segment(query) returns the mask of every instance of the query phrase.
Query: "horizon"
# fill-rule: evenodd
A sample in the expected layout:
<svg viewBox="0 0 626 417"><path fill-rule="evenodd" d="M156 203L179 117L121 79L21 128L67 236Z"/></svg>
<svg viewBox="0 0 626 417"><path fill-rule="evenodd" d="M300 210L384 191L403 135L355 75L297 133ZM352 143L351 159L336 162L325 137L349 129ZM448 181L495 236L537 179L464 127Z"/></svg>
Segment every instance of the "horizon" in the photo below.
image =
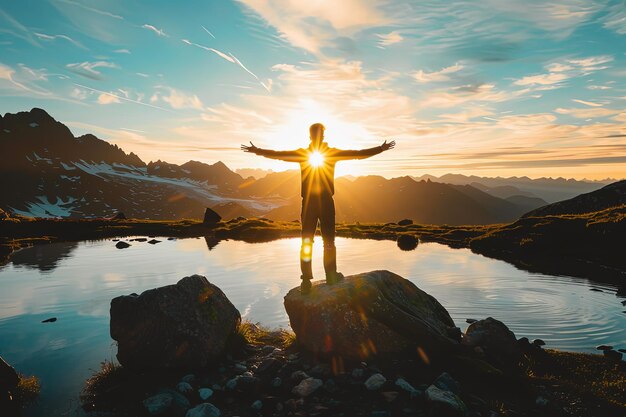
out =
<svg viewBox="0 0 626 417"><path fill-rule="evenodd" d="M121 2L58 0L5 3L0 11L0 113L14 113L38 106L69 127L75 136L90 133L144 159L180 164L192 159L211 164L222 160L230 169L271 169L276 172L296 168L292 165L246 155L238 147L251 141L263 148L292 149L308 145L308 126L316 121L326 124L329 145L350 149L377 146L385 139L397 141L397 149L366 161L339 163L336 176L377 175L387 177L455 174L485 177L559 178L598 181L626 178L626 95L625 12L618 1L580 3L574 0L564 0L558 4L499 2L494 4L436 3L417 5L400 1L378 2L351 1L343 5L282 0L266 4L248 0L209 4L194 2L176 7L166 2L151 2L149 7L131 7Z"/></svg>

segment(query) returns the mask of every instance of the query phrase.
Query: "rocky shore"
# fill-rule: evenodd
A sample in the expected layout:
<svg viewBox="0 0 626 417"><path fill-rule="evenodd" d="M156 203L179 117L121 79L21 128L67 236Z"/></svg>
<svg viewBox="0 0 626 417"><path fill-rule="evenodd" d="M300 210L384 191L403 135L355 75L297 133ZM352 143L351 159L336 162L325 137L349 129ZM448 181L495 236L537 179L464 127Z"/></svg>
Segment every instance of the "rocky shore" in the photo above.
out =
<svg viewBox="0 0 626 417"><path fill-rule="evenodd" d="M248 322L240 323L223 293L201 276L184 277L176 284L114 299L111 304L111 334L118 342L120 366L108 363L87 382L82 397L84 410L112 416L174 416L197 417L239 416L460 416L472 417L523 416L623 416L626 409L622 396L626 386L626 367L619 354L589 355L571 354L543 349L541 340L518 339L504 324L493 318L474 321L463 335L453 324L444 306L406 280L388 271L374 271L350 277L332 287L317 281L309 296L301 295L296 287L285 296L285 305L295 334L282 330L269 330ZM165 348L156 348L150 340L158 340L162 334ZM166 305L166 312L157 317L150 313ZM209 331L224 322L223 332Z"/></svg>

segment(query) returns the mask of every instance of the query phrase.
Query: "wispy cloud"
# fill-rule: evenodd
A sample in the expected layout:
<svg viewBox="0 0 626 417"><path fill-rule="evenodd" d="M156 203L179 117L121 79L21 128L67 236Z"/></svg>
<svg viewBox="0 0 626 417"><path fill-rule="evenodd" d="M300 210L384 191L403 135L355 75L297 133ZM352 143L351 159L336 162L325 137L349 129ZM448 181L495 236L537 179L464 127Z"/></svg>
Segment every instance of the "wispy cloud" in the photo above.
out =
<svg viewBox="0 0 626 417"><path fill-rule="evenodd" d="M576 77L585 76L595 72L609 68L607 64L611 62L614 58L608 55L601 55L584 58L568 59L561 62L553 62L545 66L547 73L528 75L514 81L513 84L519 86L531 87L531 90L536 91L563 87L569 79Z"/></svg>
<svg viewBox="0 0 626 417"><path fill-rule="evenodd" d="M126 49L118 49L113 51L114 53L125 54L131 54L130 50Z"/></svg>
<svg viewBox="0 0 626 417"><path fill-rule="evenodd" d="M50 35L42 33L35 32L35 35L40 39L48 41L52 41L57 39L61 39L71 43L72 44L79 48L87 50L89 48L87 48L79 42L70 37L66 35L61 34L55 35Z"/></svg>
<svg viewBox="0 0 626 417"><path fill-rule="evenodd" d="M7 33L18 38L23 40L35 46L39 47L40 45L32 35L30 31L23 25L6 12L0 8L0 21L4 21L6 24L0 24L0 33Z"/></svg>
<svg viewBox="0 0 626 417"><path fill-rule="evenodd" d="M577 102L577 103L592 107L600 107L604 105L600 103L598 103L577 99L572 99L572 101Z"/></svg>
<svg viewBox="0 0 626 417"><path fill-rule="evenodd" d="M205 27L201 25L202 29L206 32L214 39L216 39L216 38L211 31L210 31Z"/></svg>
<svg viewBox="0 0 626 417"><path fill-rule="evenodd" d="M116 19L121 20L125 20L121 15L117 15L108 11L106 11L85 5L85 4L71 0L52 0L53 2L62 3L74 6L94 13Z"/></svg>
<svg viewBox="0 0 626 417"><path fill-rule="evenodd" d="M399 31L393 31L386 34L375 34L379 39L377 43L379 47L384 48L388 46L402 42L404 38Z"/></svg>
<svg viewBox="0 0 626 417"><path fill-rule="evenodd" d="M150 99L150 103L156 103L162 101L168 104L175 109L180 109L191 108L199 110L203 110L203 105L200 99L195 94L191 94L166 86L157 86L158 91L153 94Z"/></svg>
<svg viewBox="0 0 626 417"><path fill-rule="evenodd" d="M626 35L626 5L622 2L618 2L610 7L607 15L602 18L603 26L608 29L612 30L618 34L622 35Z"/></svg>
<svg viewBox="0 0 626 417"><path fill-rule="evenodd" d="M144 24L143 26L142 24L142 28L149 30L157 34L158 36L169 37L162 29L159 29L152 25L148 24Z"/></svg>
<svg viewBox="0 0 626 417"><path fill-rule="evenodd" d="M617 110L599 107L593 108L557 108L554 112L565 115L570 115L576 118L583 119L588 119L606 117L618 114L621 110Z"/></svg>
<svg viewBox="0 0 626 417"><path fill-rule="evenodd" d="M110 93L107 94L103 93L98 96L97 102L104 105L116 103L120 103L120 99L116 96Z"/></svg>
<svg viewBox="0 0 626 417"><path fill-rule="evenodd" d="M172 112L171 110L158 106L140 101L141 100L136 100L124 97L124 96L101 90L90 87L77 83L72 83L76 86L87 90L93 92L98 93L102 95L106 95L111 96L119 100L125 101L156 109L168 112Z"/></svg>
<svg viewBox="0 0 626 417"><path fill-rule="evenodd" d="M458 63L451 66L446 67L438 71L430 72L426 72L422 70L419 70L413 73L412 76L418 83L423 83L449 81L450 75L462 70L464 66Z"/></svg>
<svg viewBox="0 0 626 417"><path fill-rule="evenodd" d="M105 61L98 61L92 62L87 61L80 63L75 63L67 64L66 67L71 71L86 78L94 80L102 80L102 75L98 68L106 68L117 69L120 67L116 64L111 62Z"/></svg>

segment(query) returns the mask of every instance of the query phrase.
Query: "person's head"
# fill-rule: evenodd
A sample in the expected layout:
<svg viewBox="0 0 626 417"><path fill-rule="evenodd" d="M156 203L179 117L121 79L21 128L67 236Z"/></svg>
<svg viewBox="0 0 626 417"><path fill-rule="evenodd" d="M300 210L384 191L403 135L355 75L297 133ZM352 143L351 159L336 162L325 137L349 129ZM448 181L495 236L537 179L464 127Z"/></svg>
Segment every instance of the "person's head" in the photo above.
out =
<svg viewBox="0 0 626 417"><path fill-rule="evenodd" d="M309 129L310 133L310 137L311 143L314 147L318 146L323 142L324 138L324 132L325 128L323 124L319 123L316 123L311 125Z"/></svg>

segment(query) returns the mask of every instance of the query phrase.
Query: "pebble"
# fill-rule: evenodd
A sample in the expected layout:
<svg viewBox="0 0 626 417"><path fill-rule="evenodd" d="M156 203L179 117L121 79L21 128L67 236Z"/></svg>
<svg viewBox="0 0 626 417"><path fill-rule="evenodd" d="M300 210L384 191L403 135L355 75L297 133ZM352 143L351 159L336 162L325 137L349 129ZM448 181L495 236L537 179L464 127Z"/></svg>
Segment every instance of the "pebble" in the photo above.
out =
<svg viewBox="0 0 626 417"><path fill-rule="evenodd" d="M543 407L547 406L548 402L548 400L544 397L538 396L535 401L535 404L538 406Z"/></svg>
<svg viewBox="0 0 626 417"><path fill-rule="evenodd" d="M353 378L358 379L363 378L365 372L364 369L360 368L355 368L352 372L351 374Z"/></svg>
<svg viewBox="0 0 626 417"><path fill-rule="evenodd" d="M195 375L191 374L190 374L183 376L181 379L182 382L186 382L190 384L193 384L195 381Z"/></svg>
<svg viewBox="0 0 626 417"><path fill-rule="evenodd" d="M443 390L450 391L456 394L458 394L460 391L459 383L450 375L446 372L442 372L433 383L433 385Z"/></svg>
<svg viewBox="0 0 626 417"><path fill-rule="evenodd" d="M431 384L425 392L426 398L431 405L431 415L446 415L450 412L456 415L465 415L467 412L467 407L459 397L451 391L443 390ZM434 407L437 410L433 410Z"/></svg>
<svg viewBox="0 0 626 417"><path fill-rule="evenodd" d="M297 395L301 397L306 397L310 395L322 386L323 382L319 379L310 377L303 380L297 385L292 389L292 393Z"/></svg>
<svg viewBox="0 0 626 417"><path fill-rule="evenodd" d="M52 317L47 319L46 319L41 322L42 323L50 323L58 321L56 317Z"/></svg>
<svg viewBox="0 0 626 417"><path fill-rule="evenodd" d="M226 389L227 388L231 390L235 389L237 385L238 379L239 378L235 377L227 381L226 385Z"/></svg>
<svg viewBox="0 0 626 417"><path fill-rule="evenodd" d="M382 392L381 394L383 397L387 402L391 402L395 401L399 394L397 391L388 391L386 392Z"/></svg>
<svg viewBox="0 0 626 417"><path fill-rule="evenodd" d="M262 401L258 400L257 400L252 403L251 408L255 410L261 410L263 406L263 405Z"/></svg>
<svg viewBox="0 0 626 417"><path fill-rule="evenodd" d="M173 400L173 395L166 393L162 393L148 398L143 401L143 404L149 414L153 415L157 415L164 414L171 407Z"/></svg>
<svg viewBox="0 0 626 417"><path fill-rule="evenodd" d="M177 384L177 390L180 392L184 394L191 392L193 389L193 387L187 382L181 382Z"/></svg>
<svg viewBox="0 0 626 417"><path fill-rule="evenodd" d="M203 403L187 411L186 417L220 417L221 413L219 409L210 403Z"/></svg>
<svg viewBox="0 0 626 417"><path fill-rule="evenodd" d="M403 390L409 393L411 397L415 397L419 396L420 392L412 386L409 382L402 378L398 378L395 382L395 385L402 389Z"/></svg>
<svg viewBox="0 0 626 417"><path fill-rule="evenodd" d="M299 382L304 379L309 378L309 375L305 372L301 370L296 370L298 371L294 371L291 375L291 380L296 381L294 382Z"/></svg>
<svg viewBox="0 0 626 417"><path fill-rule="evenodd" d="M247 367L246 366L239 363L236 363L234 366L234 368L238 371L243 372L247 371Z"/></svg>
<svg viewBox="0 0 626 417"><path fill-rule="evenodd" d="M368 390L373 391L380 389L386 382L387 381L385 377L381 374L377 373L372 375L363 383Z"/></svg>
<svg viewBox="0 0 626 417"><path fill-rule="evenodd" d="M147 242L150 244L154 244L153 245L161 242L160 240L152 239L151 240Z"/></svg>
<svg viewBox="0 0 626 417"><path fill-rule="evenodd" d="M210 398L213 394L214 392L212 389L208 388L200 388L198 391L199 396L201 400L205 401Z"/></svg>
<svg viewBox="0 0 626 417"><path fill-rule="evenodd" d="M130 244L123 241L118 241L115 246L116 248L121 249L127 248L131 246Z"/></svg>
<svg viewBox="0 0 626 417"><path fill-rule="evenodd" d="M274 388L278 388L279 387L282 385L282 379L279 377L275 377L272 381L272 385Z"/></svg>
<svg viewBox="0 0 626 417"><path fill-rule="evenodd" d="M330 393L334 393L338 391L339 389L335 381L331 378L329 378L329 379L325 381L324 386L323 385L324 390Z"/></svg>
<svg viewBox="0 0 626 417"><path fill-rule="evenodd" d="M612 350L613 348L613 346L609 345L598 345L600 346L596 346L596 350L606 351L607 350Z"/></svg>
<svg viewBox="0 0 626 417"><path fill-rule="evenodd" d="M477 320L472 318L468 318L467 320L466 318L466 323L471 324L477 321Z"/></svg>

